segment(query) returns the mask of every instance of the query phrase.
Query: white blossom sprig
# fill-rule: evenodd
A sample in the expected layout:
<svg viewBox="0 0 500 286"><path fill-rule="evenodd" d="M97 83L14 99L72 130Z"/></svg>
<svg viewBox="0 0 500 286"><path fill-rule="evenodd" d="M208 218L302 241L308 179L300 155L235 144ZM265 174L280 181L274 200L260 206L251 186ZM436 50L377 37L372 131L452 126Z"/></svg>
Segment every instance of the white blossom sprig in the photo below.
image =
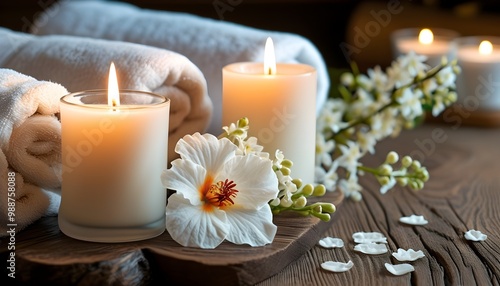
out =
<svg viewBox="0 0 500 286"><path fill-rule="evenodd" d="M360 73L354 64L351 71L341 75L339 89L340 96L328 99L317 119L316 156L316 182L324 184L329 192L339 188L349 198L360 201L362 188L358 181L359 176L369 173L375 176L381 185L380 192L385 193L397 184L417 190L422 189L429 178L428 171L417 161L405 155L401 161L399 169L393 169L400 156L394 152L388 154L386 161L377 167L364 166L360 161L366 154L374 154L376 144L384 138L397 136L404 129L413 128L425 114L426 109L430 111L433 116L437 116L448 106L456 101L455 81L460 69L455 60L450 62L444 58L438 66L432 68L425 63L426 57L411 52L396 59L384 72L380 66L368 70L366 75Z"/></svg>
<svg viewBox="0 0 500 286"><path fill-rule="evenodd" d="M313 182L304 184L300 178L293 178L291 174L292 172L293 162L285 157L281 150L275 150L274 158L272 159L274 171L278 180L278 193L276 197L269 201L272 213L276 215L286 211L294 212L306 216L313 216L325 221L329 221L332 213L334 213L336 209L334 204L326 202L316 202L308 205L308 198L313 197L322 197L326 192L326 187L321 184L313 184ZM218 138L227 138L238 147L237 153L241 155L248 155L253 154L268 159L270 154L264 151L263 146L259 145L256 137L248 137L248 131L250 126L248 117L240 118L236 123L232 123L228 126L223 127L224 132Z"/></svg>

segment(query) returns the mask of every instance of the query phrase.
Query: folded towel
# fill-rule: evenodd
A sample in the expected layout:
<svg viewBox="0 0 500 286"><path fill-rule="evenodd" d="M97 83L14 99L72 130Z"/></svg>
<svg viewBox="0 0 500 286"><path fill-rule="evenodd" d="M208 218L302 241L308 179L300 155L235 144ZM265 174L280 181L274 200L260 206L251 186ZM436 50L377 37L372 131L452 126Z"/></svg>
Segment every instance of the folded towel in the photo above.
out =
<svg viewBox="0 0 500 286"><path fill-rule="evenodd" d="M0 69L0 148L6 156L10 166L22 175L27 182L43 188L60 188L61 162L60 155L60 124L56 116L59 111L59 99L69 92L60 84L44 81L40 81L10 69Z"/></svg>
<svg viewBox="0 0 500 286"><path fill-rule="evenodd" d="M221 133L222 115L222 68L229 63L246 61L263 62L263 57L265 40L269 35L274 40L277 61L308 64L316 68L318 81L317 107L319 111L326 99L330 83L326 67L321 55L315 46L307 39L296 34L262 30L196 16L190 14L142 9L132 5L118 2L86 1L62 1L54 6L52 10L48 10L46 15L41 16L32 29L32 33L39 34L63 34L110 39L144 44L163 48L184 54L199 67L207 79L209 94L214 104L214 115L208 131L217 135Z"/></svg>
<svg viewBox="0 0 500 286"><path fill-rule="evenodd" d="M107 81L109 72L110 62L114 62L117 68L118 81L121 89L131 89L151 92L168 97L170 101L169 142L169 161L177 156L174 150L176 142L185 135L197 132L205 132L212 113L212 104L207 93L206 81L201 72L195 65L184 56L167 50L137 44L114 41L67 36L36 36L0 28L0 66L13 69L41 80L49 80L60 83L72 92L93 89L107 88Z"/></svg>
<svg viewBox="0 0 500 286"><path fill-rule="evenodd" d="M15 230L13 231L18 232L43 216L51 216L57 214L60 203L60 193L53 191L45 190L37 186L24 182L23 177L18 173L9 168L4 153L0 150L0 206L0 237L9 235L8 231ZM12 184L8 185L9 181Z"/></svg>

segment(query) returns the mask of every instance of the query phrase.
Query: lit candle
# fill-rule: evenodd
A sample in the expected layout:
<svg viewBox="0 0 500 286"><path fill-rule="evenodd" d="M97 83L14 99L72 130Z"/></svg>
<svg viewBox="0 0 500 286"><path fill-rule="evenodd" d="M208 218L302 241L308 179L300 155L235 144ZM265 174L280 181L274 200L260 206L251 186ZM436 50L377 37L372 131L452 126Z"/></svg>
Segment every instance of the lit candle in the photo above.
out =
<svg viewBox="0 0 500 286"><path fill-rule="evenodd" d="M465 37L457 40L458 48L457 60L462 71L457 78L457 93L459 100L468 111L474 111L478 109L489 110L496 110L500 109L500 38L492 37Z"/></svg>
<svg viewBox="0 0 500 286"><path fill-rule="evenodd" d="M393 45L394 56L397 57L404 54L407 54L412 51L419 55L425 55L427 58L427 63L431 66L435 66L439 65L443 56L445 56L450 60L454 59L456 55L456 47L453 41L459 35L456 32L444 29L433 29L434 33L431 29L425 28L423 29L404 29L395 31L391 36L391 38Z"/></svg>
<svg viewBox="0 0 500 286"><path fill-rule="evenodd" d="M264 151L269 152L272 157L277 149L284 151L285 157L293 161L292 177L301 179L306 183L314 183L314 174L316 118L315 112L317 82L315 69L309 65L301 64L275 63L272 42L269 38L266 44L265 59L264 63L243 62L228 65L223 68L223 124L227 126L243 117L249 118L250 124L249 136L256 136L260 144L264 146Z"/></svg>
<svg viewBox="0 0 500 286"><path fill-rule="evenodd" d="M102 242L116 242L140 240L156 236L164 232L165 224L166 191L162 185L160 177L167 163L168 128L170 101L164 97L150 93L135 91L119 90L113 64L110 70L108 93L104 90L95 90L72 93L61 98L62 158L62 199L59 211L59 226L62 232L71 237L83 240Z"/></svg>

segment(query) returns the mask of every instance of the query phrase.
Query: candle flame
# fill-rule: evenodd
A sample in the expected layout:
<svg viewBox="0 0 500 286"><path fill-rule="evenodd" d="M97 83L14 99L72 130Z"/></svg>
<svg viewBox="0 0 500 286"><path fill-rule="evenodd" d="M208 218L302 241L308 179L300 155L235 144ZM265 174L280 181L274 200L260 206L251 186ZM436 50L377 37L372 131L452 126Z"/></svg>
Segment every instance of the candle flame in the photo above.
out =
<svg viewBox="0 0 500 286"><path fill-rule="evenodd" d="M108 83L108 106L113 106L111 107L120 106L120 102L119 91L117 80L116 71L114 63L112 62L110 66L110 69Z"/></svg>
<svg viewBox="0 0 500 286"><path fill-rule="evenodd" d="M264 64L264 74L272 75L276 74L276 63L275 56L274 47L272 39L269 36L266 41L265 47Z"/></svg>
<svg viewBox="0 0 500 286"><path fill-rule="evenodd" d="M482 55L488 55L492 53L493 51L493 47L491 42L486 40L484 41L482 41L479 46L479 53Z"/></svg>
<svg viewBox="0 0 500 286"><path fill-rule="evenodd" d="M434 40L434 36L431 30L426 28L427 29L422 29L419 34L419 41L421 44L428 45L432 44L433 40Z"/></svg>

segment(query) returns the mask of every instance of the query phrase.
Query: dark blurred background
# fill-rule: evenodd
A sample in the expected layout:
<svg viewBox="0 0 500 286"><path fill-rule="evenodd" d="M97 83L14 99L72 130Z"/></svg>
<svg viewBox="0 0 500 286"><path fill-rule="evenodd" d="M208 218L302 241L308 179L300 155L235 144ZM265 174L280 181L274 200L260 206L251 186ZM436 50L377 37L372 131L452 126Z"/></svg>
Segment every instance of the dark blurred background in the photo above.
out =
<svg viewBox="0 0 500 286"><path fill-rule="evenodd" d="M162 10L186 12L223 21L232 22L263 29L291 32L307 37L316 45L323 55L328 66L340 68L348 67L349 60L355 60L362 69L376 65L387 66L392 59L389 38L390 33L396 29L408 27L436 27L452 29L464 35L485 35L500 36L500 0L457 1L447 0L289 0L187 0L180 1L166 0L125 0L125 1L144 8ZM0 26L19 31L29 32L28 28L37 16L58 1L54 0L28 0L6 1L1 0L0 5ZM359 44L359 38L365 39L361 47Z"/></svg>

